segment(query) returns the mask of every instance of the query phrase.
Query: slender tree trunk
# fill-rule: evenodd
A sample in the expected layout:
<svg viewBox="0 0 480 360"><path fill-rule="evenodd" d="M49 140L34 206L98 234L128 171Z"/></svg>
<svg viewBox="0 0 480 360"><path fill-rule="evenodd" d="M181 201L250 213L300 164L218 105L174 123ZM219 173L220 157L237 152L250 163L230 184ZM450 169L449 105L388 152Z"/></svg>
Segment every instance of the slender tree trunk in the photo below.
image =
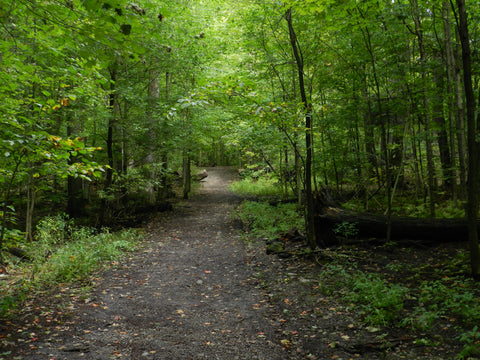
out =
<svg viewBox="0 0 480 360"><path fill-rule="evenodd" d="M455 95L456 109L456 129L458 148L458 153L460 176L460 195L463 200L467 198L466 190L467 188L467 145L465 125L466 122L465 117L464 90L464 86L462 80L462 67L459 63L463 60L456 60L455 73L455 78L456 90L454 91ZM461 46L457 46L457 51L456 51L458 59L462 59L462 50Z"/></svg>
<svg viewBox="0 0 480 360"><path fill-rule="evenodd" d="M423 100L423 107L424 111L423 115L425 132L427 137L426 142L427 168L427 188L429 197L430 215L433 219L435 216L435 201L436 203L435 195L436 191L435 168L433 156L433 149L431 139L431 134L429 108L429 104L426 89L426 83L427 79L426 72L426 68L424 68L421 75L423 86L423 92L422 96ZM420 60L425 66L426 62L426 56L423 40L423 31L421 22L419 17L418 0L412 0L415 13L414 17L415 29L415 33L417 37L420 55Z"/></svg>
<svg viewBox="0 0 480 360"><path fill-rule="evenodd" d="M455 93L455 64L454 51L452 43L452 39L450 17L449 9L450 11L449 1L444 1L442 5L442 15L443 19L445 56L446 61L447 87L446 87L448 99L447 103L448 110L449 140L451 156L452 175L453 199L458 199L458 195L457 178L459 174L456 169L457 150L455 124L454 122L455 118L455 107L456 105L454 91ZM463 199L465 197L461 196L459 197Z"/></svg>
<svg viewBox="0 0 480 360"><path fill-rule="evenodd" d="M467 108L468 170L467 193L467 206L468 236L471 253L471 267L472 275L476 280L480 280L480 250L477 226L476 221L478 213L479 203L479 194L478 189L480 174L479 154L480 146L476 139L477 136L480 132L480 113L477 118L475 113L477 106L474 95L472 80L471 57L470 41L465 0L457 0L459 27L459 33L461 41L465 92Z"/></svg>
<svg viewBox="0 0 480 360"><path fill-rule="evenodd" d="M433 107L434 116L433 120L436 126L437 138L439 149L441 166L442 168L442 181L445 189L449 195L453 197L454 191L454 179L455 179L447 132L447 128L445 119L443 115L443 104L444 106L443 98L439 95L444 93L443 78L443 74L439 74L434 69L434 80L437 87Z"/></svg>
<svg viewBox="0 0 480 360"><path fill-rule="evenodd" d="M33 215L35 206L36 194L35 183L33 175L33 167L29 175L28 174L27 195L26 217L25 236L26 240L31 241L33 240Z"/></svg>
<svg viewBox="0 0 480 360"><path fill-rule="evenodd" d="M362 32L366 48L370 56L370 60L372 68L372 73L375 85L377 108L381 125L381 151L384 159L385 165L384 169L385 173L385 182L387 202L386 217L387 215L386 240L389 243L391 235L392 195L391 157L388 148L389 137L388 135L389 125L389 118L383 114L382 98L381 94L380 85L376 68L376 64L374 50L371 41L371 35L369 30L366 26Z"/></svg>
<svg viewBox="0 0 480 360"><path fill-rule="evenodd" d="M184 199L188 199L190 191L191 191L191 163L187 148L186 150L185 148L183 151L183 197Z"/></svg>
<svg viewBox="0 0 480 360"><path fill-rule="evenodd" d="M170 193L170 186L168 178L168 155L167 148L162 141L160 145L160 157L161 165L160 184L159 195L157 196L161 199L168 197ZM170 98L172 76L168 70L165 74L165 100L168 102ZM167 130L168 126L164 123L159 131L158 140L162 139L164 142L168 135Z"/></svg>
<svg viewBox="0 0 480 360"><path fill-rule="evenodd" d="M156 171L157 160L157 156L156 152L157 148L157 128L154 114L154 110L160 96L159 83L159 77L157 72L151 69L149 72L148 99L146 114L149 128L148 139L148 152L146 161L150 168L149 173L150 179L152 183L147 190L150 204L155 204L157 200L157 196L155 186L153 185L158 175Z"/></svg>
<svg viewBox="0 0 480 360"><path fill-rule="evenodd" d="M83 193L83 181L80 177L76 177L69 175L67 179L67 190L68 194L67 209L67 213L71 218L75 218L84 215L85 211L85 203ZM75 124L69 111L66 109L64 110L67 111L66 121L67 125L67 137L72 137L75 132L74 126ZM74 164L78 159L74 156L70 156L68 160L69 165Z"/></svg>
<svg viewBox="0 0 480 360"><path fill-rule="evenodd" d="M315 248L317 245L314 222L314 199L312 189L312 155L313 150L312 143L312 118L311 109L307 99L304 81L304 68L303 59L300 51L297 37L293 26L292 17L292 10L291 8L287 10L285 17L287 21L289 30L290 42L298 71L299 88L305 115L305 144L306 148L305 169L305 191L306 209L305 213L306 223L307 240L311 248Z"/></svg>
<svg viewBox="0 0 480 360"><path fill-rule="evenodd" d="M106 175L104 185L104 189L109 190L113 182L114 157L113 156L113 129L115 121L115 113L116 101L115 84L117 77L117 65L115 61L110 70L110 75L111 79L110 86L109 102L110 114L108 121L106 146L107 150L107 160L108 166L106 170ZM104 226L110 222L109 206L107 198L103 198L101 202L101 209L100 207L98 226Z"/></svg>

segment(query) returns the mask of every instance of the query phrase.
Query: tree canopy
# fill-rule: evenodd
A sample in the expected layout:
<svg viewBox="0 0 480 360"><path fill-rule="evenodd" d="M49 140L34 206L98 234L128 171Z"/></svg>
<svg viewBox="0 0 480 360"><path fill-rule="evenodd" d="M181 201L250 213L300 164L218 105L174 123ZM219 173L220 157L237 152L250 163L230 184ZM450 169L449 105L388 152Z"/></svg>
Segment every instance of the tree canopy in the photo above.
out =
<svg viewBox="0 0 480 360"><path fill-rule="evenodd" d="M120 213L134 204L157 204L170 195L177 172L183 173L183 197L189 197L192 167L223 165L264 168L276 175L286 197L291 193L306 210L307 230L314 220L314 194L324 188L356 209L393 215L469 217L474 233L478 209L478 101L478 45L480 12L473 1L388 0L230 1L209 0L139 1L135 3L124 0L7 0L0 3L0 97L0 141L0 245L4 248L32 239L34 223L46 212L63 211L76 218L88 217L98 227L111 225ZM471 234L473 273L480 277L478 234ZM311 246L323 245L310 228L309 237Z"/></svg>

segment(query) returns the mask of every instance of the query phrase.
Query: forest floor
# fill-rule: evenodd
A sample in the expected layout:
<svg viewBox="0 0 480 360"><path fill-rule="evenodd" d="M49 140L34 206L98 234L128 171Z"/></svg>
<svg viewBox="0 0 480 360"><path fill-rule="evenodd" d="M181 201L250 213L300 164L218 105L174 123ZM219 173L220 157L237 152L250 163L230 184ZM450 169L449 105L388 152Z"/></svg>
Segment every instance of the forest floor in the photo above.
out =
<svg viewBox="0 0 480 360"><path fill-rule="evenodd" d="M95 278L89 292L63 287L29 301L16 318L0 321L0 359L90 359L94 360L121 359L250 359L454 359L462 347L452 342L448 345L417 344L410 333L401 334L396 330L364 326L360 314L345 307L340 294L321 295L316 277L323 267L312 261L295 257L283 258L265 253L265 242L244 242L242 235L242 224L234 216L236 206L243 200L226 189L235 176L234 169L217 167L208 169L209 174L200 191L191 200L179 202L171 212L159 213L147 223L142 248L124 261L114 264ZM428 250L423 254L411 256L413 261L424 261ZM406 251L397 255L405 261Z"/></svg>

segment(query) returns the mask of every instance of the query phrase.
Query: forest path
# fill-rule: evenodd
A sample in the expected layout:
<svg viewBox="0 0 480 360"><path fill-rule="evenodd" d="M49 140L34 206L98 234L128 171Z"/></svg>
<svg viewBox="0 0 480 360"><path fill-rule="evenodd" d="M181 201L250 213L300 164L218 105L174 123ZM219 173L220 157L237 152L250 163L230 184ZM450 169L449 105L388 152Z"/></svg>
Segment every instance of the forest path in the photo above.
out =
<svg viewBox="0 0 480 360"><path fill-rule="evenodd" d="M274 321L268 319L267 313L271 313L271 306L255 280L255 269L248 264L248 256L232 213L241 199L228 191L227 186L235 178L235 170L227 167L208 168L209 175L203 183L201 191L190 200L178 205L173 212L160 214L147 225L146 246L126 262L103 273L91 297L82 304L74 304L73 316L57 334L51 334L45 339L39 338L30 354L23 354L22 359L185 359L283 359L292 358L282 348L280 340L276 335Z"/></svg>

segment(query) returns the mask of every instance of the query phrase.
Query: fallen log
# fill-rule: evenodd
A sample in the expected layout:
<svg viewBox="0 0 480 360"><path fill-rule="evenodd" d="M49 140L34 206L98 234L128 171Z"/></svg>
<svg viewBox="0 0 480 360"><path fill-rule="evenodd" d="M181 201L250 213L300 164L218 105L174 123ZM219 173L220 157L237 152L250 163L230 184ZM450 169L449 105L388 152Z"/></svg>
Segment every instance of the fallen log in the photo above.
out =
<svg viewBox="0 0 480 360"><path fill-rule="evenodd" d="M466 219L436 219L401 217L391 217L391 239L396 241L401 240L409 240L438 243L457 242L467 241L468 230ZM388 220L386 216L378 215L354 213L336 209L334 212L330 211L315 216L315 226L317 237L320 243L333 244L336 237L335 230L339 225L344 223L351 224L357 238L373 238L382 239L386 238ZM478 225L480 231L480 221Z"/></svg>
<svg viewBox="0 0 480 360"><path fill-rule="evenodd" d="M8 247L6 250L11 254L17 257L22 261L32 261L32 259L27 252L17 247Z"/></svg>

